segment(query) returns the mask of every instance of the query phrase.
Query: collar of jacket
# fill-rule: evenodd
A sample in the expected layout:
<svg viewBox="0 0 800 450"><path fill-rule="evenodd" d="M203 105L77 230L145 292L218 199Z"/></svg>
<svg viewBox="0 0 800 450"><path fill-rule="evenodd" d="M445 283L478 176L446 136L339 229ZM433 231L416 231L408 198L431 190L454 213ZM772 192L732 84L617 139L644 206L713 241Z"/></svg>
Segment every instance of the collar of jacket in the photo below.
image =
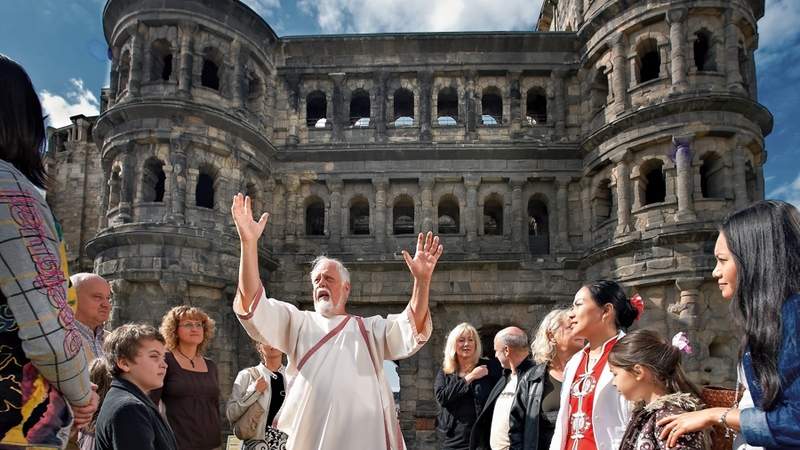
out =
<svg viewBox="0 0 800 450"><path fill-rule="evenodd" d="M516 368L516 372L518 379L527 373L534 365L530 358L525 358ZM503 368L503 376L507 378L512 374L511 369L507 369Z"/></svg>
<svg viewBox="0 0 800 450"><path fill-rule="evenodd" d="M157 411L158 409L151 399L139 388L133 383L125 379L118 377L113 377L110 388L115 388L115 387L128 392L147 405Z"/></svg>

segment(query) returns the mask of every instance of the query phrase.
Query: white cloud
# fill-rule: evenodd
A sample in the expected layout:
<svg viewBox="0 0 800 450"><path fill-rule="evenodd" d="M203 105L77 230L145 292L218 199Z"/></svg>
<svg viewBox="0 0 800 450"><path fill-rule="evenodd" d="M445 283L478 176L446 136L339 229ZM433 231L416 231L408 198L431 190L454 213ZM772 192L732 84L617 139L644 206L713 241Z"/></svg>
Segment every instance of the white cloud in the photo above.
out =
<svg viewBox="0 0 800 450"><path fill-rule="evenodd" d="M767 196L767 198L779 199L784 200L800 208L800 174L798 174L797 178L793 181L784 184L771 191Z"/></svg>
<svg viewBox="0 0 800 450"><path fill-rule="evenodd" d="M72 87L63 97L52 93L46 90L42 90L39 95L45 113L48 117L48 125L55 127L63 127L70 123L69 117L81 114L90 116L99 114L99 103L96 97L89 89L85 88L82 80L74 78L70 80Z"/></svg>
<svg viewBox="0 0 800 450"><path fill-rule="evenodd" d="M541 0L508 0L502 3L492 0L441 0L433 2L429 0L299 0L298 6L300 10L315 17L320 28L325 33L429 32L450 31L484 31L533 30L540 10Z"/></svg>
<svg viewBox="0 0 800 450"><path fill-rule="evenodd" d="M759 49L757 56L760 64L766 67L774 63L780 64L785 63L785 54L794 53L797 49L795 45L800 38L800 30L797 26L800 21L800 3L796 0L767 0L764 17L758 22L759 32Z"/></svg>
<svg viewBox="0 0 800 450"><path fill-rule="evenodd" d="M280 7L280 0L242 0L242 2L248 6L261 16L266 19L269 14Z"/></svg>

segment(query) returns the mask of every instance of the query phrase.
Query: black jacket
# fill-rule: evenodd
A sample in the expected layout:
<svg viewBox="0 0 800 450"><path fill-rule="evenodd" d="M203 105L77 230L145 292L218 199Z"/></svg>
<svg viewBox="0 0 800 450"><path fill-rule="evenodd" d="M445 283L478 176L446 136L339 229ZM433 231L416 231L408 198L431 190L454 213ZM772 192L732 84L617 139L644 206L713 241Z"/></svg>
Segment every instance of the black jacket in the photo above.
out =
<svg viewBox="0 0 800 450"><path fill-rule="evenodd" d="M172 429L158 411L154 403L137 387L132 383L124 379L114 378L102 404L96 425L96 433L95 450L177 450L177 444Z"/></svg>
<svg viewBox="0 0 800 450"><path fill-rule="evenodd" d="M502 377L497 381L477 419L470 435L470 450L490 450L489 441L491 429L491 423L495 404L500 394L505 387L511 374L510 369L505 369ZM520 384L527 374L534 366L533 362L529 359L525 359L516 367L518 388ZM513 410L510 417L514 416Z"/></svg>
<svg viewBox="0 0 800 450"><path fill-rule="evenodd" d="M434 385L434 394L440 409L436 419L436 429L439 448L443 450L465 450L469 448L470 433L478 414L482 409L494 385L501 376L501 369L496 360L481 358L477 365L486 365L490 372L486 376L469 384L456 373L446 375L441 369L438 373Z"/></svg>
<svg viewBox="0 0 800 450"><path fill-rule="evenodd" d="M511 411L509 432L510 438L510 450L548 450L546 449L538 449L539 437L539 426L541 403L543 398L544 382L547 376L547 364L538 364L529 369L523 377L518 378L517 390Z"/></svg>

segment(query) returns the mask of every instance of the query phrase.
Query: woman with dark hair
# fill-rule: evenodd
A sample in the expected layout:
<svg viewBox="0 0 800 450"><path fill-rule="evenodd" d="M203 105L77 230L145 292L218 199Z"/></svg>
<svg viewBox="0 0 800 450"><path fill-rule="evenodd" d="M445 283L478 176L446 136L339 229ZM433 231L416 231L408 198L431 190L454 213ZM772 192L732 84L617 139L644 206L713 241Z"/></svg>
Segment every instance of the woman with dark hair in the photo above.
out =
<svg viewBox="0 0 800 450"><path fill-rule="evenodd" d="M668 437L672 446L682 434L722 424L729 432L739 431L747 445L771 448L800 448L800 322L800 214L794 206L784 202L771 200L758 202L732 214L722 222L714 251L717 262L712 275L717 279L723 298L731 301L731 312L738 329L744 330L740 345L741 361L747 384L755 406L741 409L735 405L730 408L712 408L665 418L659 424L664 426L662 437Z"/></svg>
<svg viewBox="0 0 800 450"><path fill-rule="evenodd" d="M613 376L607 364L609 352L638 317L641 310L641 303L635 305L626 295L620 285L613 281L601 280L587 284L576 293L569 316L573 335L587 340L588 344L571 358L565 368L558 416L550 446L550 450L618 450L629 416L629 403L611 383Z"/></svg>
<svg viewBox="0 0 800 450"><path fill-rule="evenodd" d="M3 262L0 267L0 391L3 406L0 410L0 447L15 446L48 446L63 447L70 426L83 427L90 421L97 404L97 394L92 391L86 357L74 319L75 292L69 289L63 250L55 221L41 191L47 183L42 156L45 135L42 108L28 75L19 64L0 54L0 252Z"/></svg>

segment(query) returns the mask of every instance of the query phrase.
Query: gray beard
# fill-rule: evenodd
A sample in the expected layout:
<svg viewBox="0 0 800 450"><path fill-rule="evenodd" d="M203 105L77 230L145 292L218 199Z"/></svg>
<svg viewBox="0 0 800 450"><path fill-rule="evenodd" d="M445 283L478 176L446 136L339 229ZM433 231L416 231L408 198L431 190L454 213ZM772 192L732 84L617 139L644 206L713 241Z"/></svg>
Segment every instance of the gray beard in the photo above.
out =
<svg viewBox="0 0 800 450"><path fill-rule="evenodd" d="M336 314L334 313L335 307L331 301L318 301L314 303L315 311L325 317L328 318L334 317Z"/></svg>

